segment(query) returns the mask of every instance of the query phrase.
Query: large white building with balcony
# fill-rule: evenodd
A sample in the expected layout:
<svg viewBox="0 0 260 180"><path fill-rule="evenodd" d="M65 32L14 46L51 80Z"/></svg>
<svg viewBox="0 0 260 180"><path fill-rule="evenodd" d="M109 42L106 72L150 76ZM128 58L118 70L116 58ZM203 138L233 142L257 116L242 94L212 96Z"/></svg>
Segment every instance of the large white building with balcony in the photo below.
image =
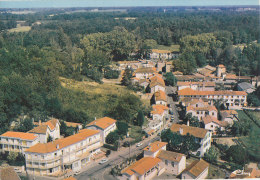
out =
<svg viewBox="0 0 260 180"><path fill-rule="evenodd" d="M12 151L13 152L24 153L24 151L32 146L36 145L39 141L39 139L38 135L30 133L18 132L8 131L1 135L0 134L0 139L1 151L4 152L8 152Z"/></svg>
<svg viewBox="0 0 260 180"><path fill-rule="evenodd" d="M186 89L179 90L178 93L179 99L188 98L186 97L193 99L203 98L208 100L210 105L212 105L214 101L219 100L223 101L224 103L228 108L229 109L240 109L247 106L247 93L243 91L231 91L227 90L221 91L199 91L188 88L184 88Z"/></svg>
<svg viewBox="0 0 260 180"><path fill-rule="evenodd" d="M61 139L56 140L45 144L39 143L31 147L25 151L26 169L29 174L40 175L59 175L67 171L79 171L82 167L86 166L88 162L90 162L92 156L96 154L100 151L100 147L103 145L101 137L100 131L96 130L85 129L80 131L80 133Z"/></svg>

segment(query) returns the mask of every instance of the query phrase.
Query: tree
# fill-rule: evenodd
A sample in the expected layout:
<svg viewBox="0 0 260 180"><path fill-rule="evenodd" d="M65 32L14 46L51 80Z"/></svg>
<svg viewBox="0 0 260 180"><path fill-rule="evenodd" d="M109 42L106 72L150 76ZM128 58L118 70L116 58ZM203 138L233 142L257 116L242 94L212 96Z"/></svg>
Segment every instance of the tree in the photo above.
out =
<svg viewBox="0 0 260 180"><path fill-rule="evenodd" d="M186 114L183 120L183 121L186 125L189 121L189 126L197 127L201 127L201 125L197 117L193 117L191 113L187 113L189 114Z"/></svg>
<svg viewBox="0 0 260 180"><path fill-rule="evenodd" d="M123 75L121 82L122 85L127 86L131 86L132 84L131 80L133 71L131 71L133 70L127 67L124 72Z"/></svg>
<svg viewBox="0 0 260 180"><path fill-rule="evenodd" d="M226 155L227 159L228 159L240 165L244 165L243 166L248 162L248 155L245 149L239 145L233 145L227 150Z"/></svg>
<svg viewBox="0 0 260 180"><path fill-rule="evenodd" d="M118 142L119 138L118 134L114 131L115 132L110 132L107 136L105 141L107 142L105 143L111 144L115 144L117 140Z"/></svg>
<svg viewBox="0 0 260 180"><path fill-rule="evenodd" d="M10 151L8 154L7 159L9 163L11 163L15 162L18 156L18 154L19 153Z"/></svg>
<svg viewBox="0 0 260 180"><path fill-rule="evenodd" d="M18 129L17 127L17 131L24 132L26 132L32 129L33 129L33 123L31 119L29 118L27 118L23 120L20 122Z"/></svg>
<svg viewBox="0 0 260 180"><path fill-rule="evenodd" d="M128 123L132 123L133 125L133 121L136 117L139 109L140 110L142 107L142 103L139 97L136 96L132 94L126 94L128 95L120 96L114 106L110 107L110 109L107 113L108 116L113 118L116 119L127 122Z"/></svg>
<svg viewBox="0 0 260 180"><path fill-rule="evenodd" d="M164 75L165 79L165 83L167 86L171 85L169 86L175 86L177 82L177 80L175 76L172 74L174 73L168 72Z"/></svg>
<svg viewBox="0 0 260 180"><path fill-rule="evenodd" d="M142 126L144 122L144 115L142 110L139 110L138 113L137 118L137 122L138 126L142 127Z"/></svg>
<svg viewBox="0 0 260 180"><path fill-rule="evenodd" d="M117 133L120 135L127 135L128 129L128 124L124 122L120 121L117 121L116 123L117 129Z"/></svg>
<svg viewBox="0 0 260 180"><path fill-rule="evenodd" d="M220 154L218 150L215 146L211 146L207 152L206 152L204 156L205 160L209 161L210 162L216 162L219 157Z"/></svg>
<svg viewBox="0 0 260 180"><path fill-rule="evenodd" d="M67 130L68 128L65 122L64 121L60 121L60 125L61 123L60 128L60 134L65 135L66 135Z"/></svg>

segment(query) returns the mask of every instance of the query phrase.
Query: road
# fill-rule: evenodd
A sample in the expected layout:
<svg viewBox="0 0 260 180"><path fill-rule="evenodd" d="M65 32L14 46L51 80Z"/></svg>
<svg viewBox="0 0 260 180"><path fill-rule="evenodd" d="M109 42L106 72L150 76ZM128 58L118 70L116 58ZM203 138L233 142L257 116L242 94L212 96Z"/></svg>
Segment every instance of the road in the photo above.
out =
<svg viewBox="0 0 260 180"><path fill-rule="evenodd" d="M169 101L166 103L170 104L171 109L172 108L174 119L174 123L178 123L179 121L179 115L177 111L177 109L175 103L176 102L174 102L172 97L176 90L176 88L171 86L166 86L167 101Z"/></svg>
<svg viewBox="0 0 260 180"><path fill-rule="evenodd" d="M113 167L118 164L119 164L129 157L129 148L120 148L122 149L116 152L112 152L110 156L108 158L108 162L105 163L100 165L98 162L95 162L90 165L87 169L84 169L82 173L74 177L78 180L95 179L99 180L110 179L114 179L114 177L110 176L109 173L112 167ZM131 146L130 149L130 156L141 153L146 146L150 143L160 139L159 136L155 135L152 136L142 141L142 146L138 147L136 147L136 145Z"/></svg>

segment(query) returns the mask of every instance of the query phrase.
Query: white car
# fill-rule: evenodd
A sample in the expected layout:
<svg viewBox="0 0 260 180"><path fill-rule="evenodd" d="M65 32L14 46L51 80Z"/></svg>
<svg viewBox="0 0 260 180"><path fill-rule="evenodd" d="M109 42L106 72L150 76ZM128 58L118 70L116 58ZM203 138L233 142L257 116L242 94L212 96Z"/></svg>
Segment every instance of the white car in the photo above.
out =
<svg viewBox="0 0 260 180"><path fill-rule="evenodd" d="M136 147L138 147L142 146L142 143L137 143Z"/></svg>
<svg viewBox="0 0 260 180"><path fill-rule="evenodd" d="M99 163L99 164L103 164L107 162L109 160L105 159L102 159Z"/></svg>

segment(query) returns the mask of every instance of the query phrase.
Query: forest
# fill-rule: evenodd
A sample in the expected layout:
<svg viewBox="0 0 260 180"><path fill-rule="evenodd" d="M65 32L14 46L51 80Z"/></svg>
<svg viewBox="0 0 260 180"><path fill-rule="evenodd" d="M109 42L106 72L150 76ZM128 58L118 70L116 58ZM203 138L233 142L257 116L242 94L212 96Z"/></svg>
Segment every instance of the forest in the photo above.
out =
<svg viewBox="0 0 260 180"><path fill-rule="evenodd" d="M187 74L194 72L197 67L201 67L207 64L216 65L221 63L227 66L229 71L242 75L255 76L260 74L260 47L258 43L260 38L259 29L255 27L259 19L257 12L233 12L229 11L219 12L206 11L202 12L158 12L154 11L148 12L130 10L126 12L98 13L56 13L52 11L43 11L33 14L27 14L19 15L7 13L2 13L0 17L0 122L1 129L0 133L6 130L12 120L24 114L39 119L45 116L52 116L66 120L85 123L92 118L87 111L80 111L74 106L64 108L64 99L73 97L67 88L62 87L59 78L63 77L83 81L93 81L101 83L105 73L118 75L110 65L122 60L130 60L145 57L145 54L157 45L169 46L174 45L180 45L180 57L173 60L175 70L179 70ZM127 122L132 121L137 111L135 105L141 107L140 101L133 102L127 94L120 98L111 96L110 102L113 108L103 113L107 115L115 114L116 118L121 118ZM25 26L31 26L31 30L27 32L20 32L10 33L9 29L16 27L17 23L22 21ZM131 114L123 115L115 112L117 107L121 110L123 108L131 108ZM120 106L120 102L126 102L126 106ZM238 48L242 43L244 48Z"/></svg>

